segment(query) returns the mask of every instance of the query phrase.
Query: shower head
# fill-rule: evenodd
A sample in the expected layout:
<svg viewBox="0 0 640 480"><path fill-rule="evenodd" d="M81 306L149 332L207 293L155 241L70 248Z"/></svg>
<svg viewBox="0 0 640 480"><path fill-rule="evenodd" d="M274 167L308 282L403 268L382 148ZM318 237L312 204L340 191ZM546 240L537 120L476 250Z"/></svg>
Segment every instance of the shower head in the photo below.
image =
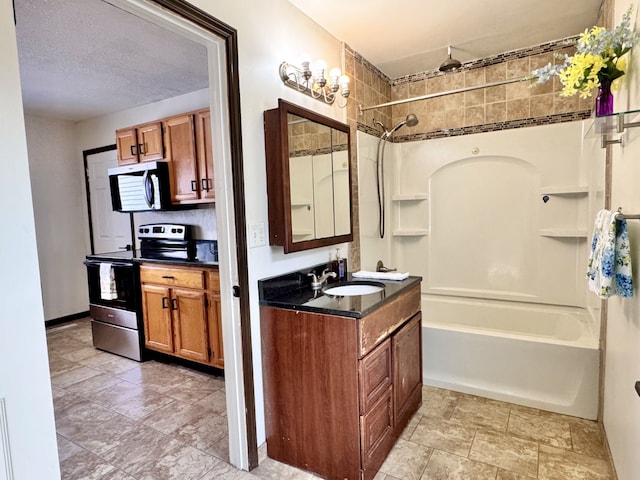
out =
<svg viewBox="0 0 640 480"><path fill-rule="evenodd" d="M387 136L389 136L403 126L406 125L409 127L413 127L417 125L419 121L416 115L412 113L411 113L407 115L406 119L398 123L393 129L388 132L387 131Z"/></svg>
<svg viewBox="0 0 640 480"><path fill-rule="evenodd" d="M448 58L439 66L439 70L443 72L447 72L453 70L455 70L461 67L461 62L455 59L452 59L451 46L448 46Z"/></svg>

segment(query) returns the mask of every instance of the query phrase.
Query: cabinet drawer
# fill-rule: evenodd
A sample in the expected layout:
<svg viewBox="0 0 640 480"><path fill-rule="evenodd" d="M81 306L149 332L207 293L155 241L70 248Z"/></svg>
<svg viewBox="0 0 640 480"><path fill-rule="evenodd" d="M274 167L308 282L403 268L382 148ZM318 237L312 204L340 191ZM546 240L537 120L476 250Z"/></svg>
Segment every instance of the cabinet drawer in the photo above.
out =
<svg viewBox="0 0 640 480"><path fill-rule="evenodd" d="M392 388L389 387L366 415L361 416L361 442L362 468L364 472L364 478L372 478L384 461L394 442L393 427L393 401Z"/></svg>
<svg viewBox="0 0 640 480"><path fill-rule="evenodd" d="M384 394L391 384L392 379L391 364L391 340L387 339L359 362L360 404L361 411L364 415L369 411L378 398Z"/></svg>
<svg viewBox="0 0 640 480"><path fill-rule="evenodd" d="M361 357L365 355L392 333L407 320L420 310L421 302L420 285L416 284L412 288L370 314L362 318L359 323L359 356Z"/></svg>
<svg viewBox="0 0 640 480"><path fill-rule="evenodd" d="M206 290L212 291L219 292L220 288L219 271L217 270L207 270L207 283Z"/></svg>
<svg viewBox="0 0 640 480"><path fill-rule="evenodd" d="M151 283L161 285L200 289L204 289L204 271L199 269L193 269L189 268L181 269L169 267L142 265L140 268L140 278L142 283Z"/></svg>

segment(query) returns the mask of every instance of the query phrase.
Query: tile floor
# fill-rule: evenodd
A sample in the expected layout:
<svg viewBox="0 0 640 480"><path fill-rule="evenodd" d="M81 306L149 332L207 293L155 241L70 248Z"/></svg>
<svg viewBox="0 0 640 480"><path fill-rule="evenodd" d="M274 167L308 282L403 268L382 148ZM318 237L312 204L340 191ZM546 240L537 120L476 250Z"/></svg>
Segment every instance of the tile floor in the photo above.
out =
<svg viewBox="0 0 640 480"><path fill-rule="evenodd" d="M266 458L264 446L260 450L260 466L250 473L237 470L228 464L228 442L224 384L223 379L183 367L151 361L139 363L92 348L89 320L85 319L47 330L47 336L62 479L151 480L206 480L210 479L233 480L263 479L312 480L318 477ZM375 480L517 480L531 478L550 480L579 480L612 479L598 426L593 422L430 387L423 387L423 403L383 465Z"/></svg>

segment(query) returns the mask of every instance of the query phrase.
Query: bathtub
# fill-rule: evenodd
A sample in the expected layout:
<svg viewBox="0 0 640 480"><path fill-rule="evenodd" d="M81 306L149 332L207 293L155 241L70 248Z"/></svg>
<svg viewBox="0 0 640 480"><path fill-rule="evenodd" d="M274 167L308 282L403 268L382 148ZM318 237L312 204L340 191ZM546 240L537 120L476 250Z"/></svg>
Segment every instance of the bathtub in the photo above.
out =
<svg viewBox="0 0 640 480"><path fill-rule="evenodd" d="M520 303L427 296L422 302L423 384L429 385L564 414L590 419L597 418L599 374L598 324L585 309Z"/></svg>

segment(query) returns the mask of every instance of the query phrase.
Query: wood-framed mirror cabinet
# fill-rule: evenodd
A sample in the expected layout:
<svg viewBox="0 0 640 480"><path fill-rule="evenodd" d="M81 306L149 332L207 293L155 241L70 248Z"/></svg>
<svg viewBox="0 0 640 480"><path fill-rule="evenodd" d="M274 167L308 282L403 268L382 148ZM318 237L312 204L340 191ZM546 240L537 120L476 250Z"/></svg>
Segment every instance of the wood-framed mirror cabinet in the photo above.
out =
<svg viewBox="0 0 640 480"><path fill-rule="evenodd" d="M265 111L264 117L270 245L283 246L284 253L288 253L353 241L353 227L350 155L350 129L348 125L280 99L277 108Z"/></svg>

